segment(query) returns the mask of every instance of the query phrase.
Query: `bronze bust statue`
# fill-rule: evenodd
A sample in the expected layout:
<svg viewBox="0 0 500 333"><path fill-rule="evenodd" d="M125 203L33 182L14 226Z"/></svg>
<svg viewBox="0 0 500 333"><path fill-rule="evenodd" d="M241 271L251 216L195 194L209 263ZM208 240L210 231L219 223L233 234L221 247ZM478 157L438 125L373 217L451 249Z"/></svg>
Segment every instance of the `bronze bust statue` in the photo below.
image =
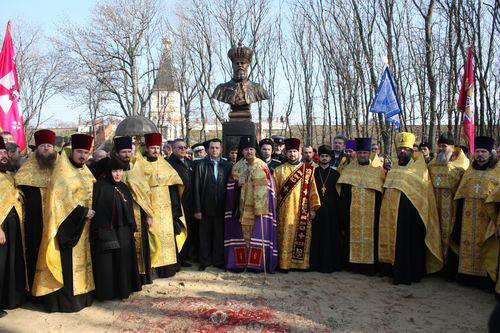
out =
<svg viewBox="0 0 500 333"><path fill-rule="evenodd" d="M230 81L218 85L213 93L212 98L231 105L231 111L228 116L233 119L251 119L250 104L263 100L269 99L268 93L260 84L252 82L248 78L248 69L252 58L253 52L250 48L242 46L241 41L237 47L232 47L228 52L228 56L232 62L233 72L233 77Z"/></svg>

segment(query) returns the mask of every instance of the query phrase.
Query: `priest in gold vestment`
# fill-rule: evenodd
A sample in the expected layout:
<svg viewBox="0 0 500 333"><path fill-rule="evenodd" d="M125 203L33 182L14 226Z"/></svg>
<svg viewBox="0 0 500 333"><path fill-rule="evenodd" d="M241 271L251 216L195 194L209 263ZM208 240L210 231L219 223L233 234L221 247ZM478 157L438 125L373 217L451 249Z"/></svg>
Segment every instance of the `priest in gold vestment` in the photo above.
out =
<svg viewBox="0 0 500 333"><path fill-rule="evenodd" d="M496 188L490 194L485 201L486 210L492 214L492 219L496 214L495 230L495 234L497 239L491 238L488 247L488 254L485 258L485 266L490 268L491 272L491 275L495 282L495 291L497 301L500 295L500 278L498 269L500 249L500 242L497 240L500 239L500 184L497 184ZM500 306L500 302L496 303Z"/></svg>
<svg viewBox="0 0 500 333"><path fill-rule="evenodd" d="M94 289L94 285L89 237L90 220L94 217L95 213L92 209L92 194L95 178L85 164L89 157L94 137L84 134L73 134L71 138L72 149L69 155L64 151L58 159L55 165L52 178L47 188L43 230L32 290L33 296L42 296L42 303L48 312L76 312L92 303L91 293Z"/></svg>
<svg viewBox="0 0 500 333"><path fill-rule="evenodd" d="M21 193L15 186L14 179L11 173L13 169L10 163L4 141L0 136L0 246L0 318L8 314L3 309L10 309L19 306L24 302L26 294L25 268L22 235L23 223L23 202Z"/></svg>
<svg viewBox="0 0 500 333"><path fill-rule="evenodd" d="M43 214L46 204L46 193L58 155L54 149L56 136L54 132L46 129L35 131L34 135L36 148L33 155L29 158L22 165L15 175L16 186L20 188L24 195L24 205L25 210L24 221L24 232L26 248L26 265L28 281L28 285L31 291L33 282L43 228Z"/></svg>
<svg viewBox="0 0 500 333"><path fill-rule="evenodd" d="M177 254L182 248L187 236L187 231L180 200L183 189L183 183L176 170L160 156L162 138L160 133L149 133L144 136L146 147L146 153L144 157L140 153L136 154L136 161L131 171L127 174L126 183L130 188L135 201L141 204L141 208L146 208L145 213L151 216L147 230L141 229L140 233L147 231L149 244L142 242L137 246L141 249L139 263L146 272L153 268L153 276L164 278L174 276L178 268L177 261ZM148 251L144 251L145 246L149 246L149 254L149 258L142 256ZM139 241L146 239L141 235L135 239Z"/></svg>
<svg viewBox="0 0 500 333"><path fill-rule="evenodd" d="M450 274L447 267L449 247L449 243L456 216L456 205L454 199L457 188L464 173L468 169L470 163L460 147L455 147L454 139L451 133L443 133L438 140L438 151L436 157L428 163L429 174L433 185L441 230L441 243L445 268L445 274Z"/></svg>
<svg viewBox="0 0 500 333"><path fill-rule="evenodd" d="M300 162L300 139L290 138L285 141L287 161L276 169L274 174L277 197L278 235L279 267L281 270L298 269L304 270L309 269L309 261L311 238L312 221L315 216L315 212L320 206L320 200L314 177L314 167Z"/></svg>
<svg viewBox="0 0 500 333"><path fill-rule="evenodd" d="M380 216L379 237L379 263L389 264L392 271L394 284L410 284L414 282L419 282L426 273L433 273L442 269L443 265L439 223L432 184L429 178L427 167L422 155L418 152L413 157L413 145L416 137L411 133L401 132L396 135L396 143L398 158L398 165L390 170L387 174L384 185L385 191L383 196Z"/></svg>
<svg viewBox="0 0 500 333"><path fill-rule="evenodd" d="M340 191L341 221L340 220L343 236L343 262L346 269L362 274L373 275L377 272L376 266L378 262L378 242L379 220L385 174L382 164L377 155L371 161L371 138L355 138L355 147L357 158L350 163L343 171L337 183Z"/></svg>
<svg viewBox="0 0 500 333"><path fill-rule="evenodd" d="M458 256L458 273L457 280L461 283L492 289L494 282L498 283L498 263L499 247L497 234L498 226L498 204L493 197L500 183L500 164L497 159L492 156L492 151L495 141L489 137L482 136L475 138L474 160L463 176L455 196L458 208L457 213L457 219L453 230L452 239L454 249Z"/></svg>

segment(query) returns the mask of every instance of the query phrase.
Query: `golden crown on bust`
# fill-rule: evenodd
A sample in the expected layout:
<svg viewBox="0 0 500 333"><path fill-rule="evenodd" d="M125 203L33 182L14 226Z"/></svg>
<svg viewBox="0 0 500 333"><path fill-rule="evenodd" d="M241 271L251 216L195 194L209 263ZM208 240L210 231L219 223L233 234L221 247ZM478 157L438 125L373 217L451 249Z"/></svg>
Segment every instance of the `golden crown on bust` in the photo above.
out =
<svg viewBox="0 0 500 333"><path fill-rule="evenodd" d="M250 48L242 46L242 42L240 40L237 47L232 47L228 52L228 56L232 62L236 62L234 61L238 59L243 59L249 63L250 63L252 58L253 52Z"/></svg>

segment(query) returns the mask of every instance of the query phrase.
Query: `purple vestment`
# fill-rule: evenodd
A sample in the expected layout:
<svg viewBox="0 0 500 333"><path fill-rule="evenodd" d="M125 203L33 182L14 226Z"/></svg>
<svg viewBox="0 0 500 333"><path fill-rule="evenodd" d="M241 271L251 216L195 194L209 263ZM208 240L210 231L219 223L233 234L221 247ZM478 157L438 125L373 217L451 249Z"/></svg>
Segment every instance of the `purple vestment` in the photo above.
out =
<svg viewBox="0 0 500 333"><path fill-rule="evenodd" d="M239 205L235 198L237 182L232 179L228 179L226 199L224 250L225 264L227 269L242 269L249 268L259 270L264 270L264 261L265 263L267 272L274 273L278 262L276 210L275 207L274 184L272 177L269 177L267 185L269 214L262 216L262 223L260 216L256 216L252 231L251 239L249 248L247 248L241 225L237 218L233 217L235 205ZM261 254L264 247L265 259Z"/></svg>

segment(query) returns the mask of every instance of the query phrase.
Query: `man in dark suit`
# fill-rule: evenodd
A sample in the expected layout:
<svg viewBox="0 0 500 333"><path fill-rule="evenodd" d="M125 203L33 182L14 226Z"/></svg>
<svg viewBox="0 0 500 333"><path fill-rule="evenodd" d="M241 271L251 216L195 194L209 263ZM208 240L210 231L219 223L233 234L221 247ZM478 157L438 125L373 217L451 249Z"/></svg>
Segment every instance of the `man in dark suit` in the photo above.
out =
<svg viewBox="0 0 500 333"><path fill-rule="evenodd" d="M172 143L172 154L169 156L168 161L177 172L182 180L184 187L184 191L181 200L188 230L187 240L178 256L178 260L182 267L189 267L193 266L186 260L188 259L197 260L198 254L198 224L194 219L193 213L194 200L193 196L194 178L194 162L187 158L187 151L189 147L183 139L175 139Z"/></svg>
<svg viewBox="0 0 500 333"><path fill-rule="evenodd" d="M221 157L222 151L222 144L220 139L213 139L209 141L208 150L208 156L196 164L194 182L194 218L199 220L199 238L200 242L199 255L199 270L202 271L208 266L213 265L220 268L224 268L224 255L223 251L224 239L224 222L225 202L226 184L231 167L231 163L225 159Z"/></svg>

